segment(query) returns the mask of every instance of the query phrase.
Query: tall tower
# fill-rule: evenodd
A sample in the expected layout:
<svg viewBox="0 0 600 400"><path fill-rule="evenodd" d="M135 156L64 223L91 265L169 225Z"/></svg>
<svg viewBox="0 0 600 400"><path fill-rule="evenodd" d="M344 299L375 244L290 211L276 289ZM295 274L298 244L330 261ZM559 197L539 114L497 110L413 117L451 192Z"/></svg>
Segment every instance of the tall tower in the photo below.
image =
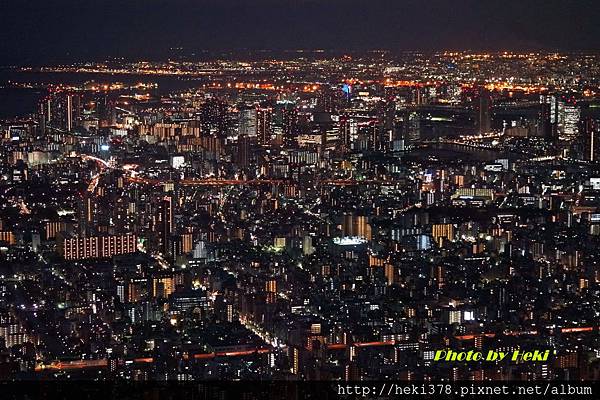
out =
<svg viewBox="0 0 600 400"><path fill-rule="evenodd" d="M272 127L272 109L268 107L262 107L257 109L257 134L258 144L262 146L267 146L271 143Z"/></svg>
<svg viewBox="0 0 600 400"><path fill-rule="evenodd" d="M46 134L46 127L47 119L45 111L45 104L46 103L42 102L39 104L38 123L38 128L39 136L45 136Z"/></svg>
<svg viewBox="0 0 600 400"><path fill-rule="evenodd" d="M71 132L73 127L73 97L70 93L67 96L67 104L66 117L67 125L66 127L68 132Z"/></svg>
<svg viewBox="0 0 600 400"><path fill-rule="evenodd" d="M538 136L542 137L547 140L553 139L553 129L551 121L551 108L550 104L546 103L540 103L540 109L538 119Z"/></svg>
<svg viewBox="0 0 600 400"><path fill-rule="evenodd" d="M170 251L170 241L173 230L173 200L172 196L164 196L161 202L160 209L160 248L163 254L168 254Z"/></svg>
<svg viewBox="0 0 600 400"><path fill-rule="evenodd" d="M249 163L249 136L242 134L238 135L237 156L237 162L238 166L243 167L247 167Z"/></svg>
<svg viewBox="0 0 600 400"><path fill-rule="evenodd" d="M78 202L79 210L79 219L78 223L79 227L79 234L82 236L87 236L91 234L93 230L95 224L96 204L93 200L93 197L86 191Z"/></svg>
<svg viewBox="0 0 600 400"><path fill-rule="evenodd" d="M405 143L409 145L413 145L420 140L421 132L421 117L419 113L415 111L408 111L408 109L405 113L405 136L404 134Z"/></svg>
<svg viewBox="0 0 600 400"><path fill-rule="evenodd" d="M250 109L244 109L240 110L239 114L239 118L238 131L239 135L245 135L249 137L255 137L257 133L257 111L254 107Z"/></svg>
<svg viewBox="0 0 600 400"><path fill-rule="evenodd" d="M590 117L583 119L581 125L581 134L582 138L581 143L583 159L592 162L597 162L600 158L600 121Z"/></svg>
<svg viewBox="0 0 600 400"><path fill-rule="evenodd" d="M297 111L295 107L288 108L284 108L282 111L283 139L285 148L293 148L297 146L297 142L296 137L298 130L298 115Z"/></svg>
<svg viewBox="0 0 600 400"><path fill-rule="evenodd" d="M344 147L347 150L351 148L352 139L351 128L351 121L348 115L340 115L339 124L339 137L340 137Z"/></svg>
<svg viewBox="0 0 600 400"><path fill-rule="evenodd" d="M541 105L539 122L538 126L540 131L540 136L542 136L553 141L557 141L558 137L558 103L556 97L553 95L540 95L540 103Z"/></svg>
<svg viewBox="0 0 600 400"><path fill-rule="evenodd" d="M490 92L484 87L480 87L479 90L477 112L477 126L479 134L484 134L490 132L491 128L491 115L492 101Z"/></svg>
<svg viewBox="0 0 600 400"><path fill-rule="evenodd" d="M558 132L560 141L571 143L578 139L579 133L579 127L581 115L581 110L574 99L568 99L558 102Z"/></svg>

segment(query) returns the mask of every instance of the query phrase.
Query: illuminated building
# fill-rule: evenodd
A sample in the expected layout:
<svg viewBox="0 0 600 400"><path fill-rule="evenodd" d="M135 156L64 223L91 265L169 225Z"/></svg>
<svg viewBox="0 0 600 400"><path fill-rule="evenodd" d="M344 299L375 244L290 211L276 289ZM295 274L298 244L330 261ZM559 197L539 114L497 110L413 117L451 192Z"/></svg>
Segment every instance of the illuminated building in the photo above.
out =
<svg viewBox="0 0 600 400"><path fill-rule="evenodd" d="M372 231L371 226L368 221L368 217L364 216L356 216L349 214L345 214L343 221L343 232L344 236L352 237L352 236L365 238L367 240L372 240Z"/></svg>
<svg viewBox="0 0 600 400"><path fill-rule="evenodd" d="M287 107L282 109L283 140L285 148L293 148L297 147L297 139L296 139L298 132L298 115L297 111L295 107Z"/></svg>
<svg viewBox="0 0 600 400"><path fill-rule="evenodd" d="M148 295L148 280L145 278L134 278L129 281L127 287L127 301L133 303L137 302L141 300Z"/></svg>
<svg viewBox="0 0 600 400"><path fill-rule="evenodd" d="M160 236L159 239L160 247L164 255L165 254L169 254L171 249L170 248L171 237L173 232L173 200L172 196L166 196L162 198L159 207L159 211L158 228Z"/></svg>
<svg viewBox="0 0 600 400"><path fill-rule="evenodd" d="M46 240L55 239L57 234L60 232L65 232L67 229L67 224L63 222L57 221L49 221L51 222L47 222L45 226L46 234L45 238Z"/></svg>
<svg viewBox="0 0 600 400"><path fill-rule="evenodd" d="M599 159L600 141L600 124L599 120L590 117L584 118L581 123L582 149L582 159L596 163Z"/></svg>
<svg viewBox="0 0 600 400"><path fill-rule="evenodd" d="M302 250L304 255L309 255L314 254L315 250L313 246L313 241L311 236L304 236L302 244Z"/></svg>
<svg viewBox="0 0 600 400"><path fill-rule="evenodd" d="M291 373L295 375L297 375L301 374L302 362L301 356L302 358L302 356L300 348L294 347L291 349L292 355L292 366Z"/></svg>
<svg viewBox="0 0 600 400"><path fill-rule="evenodd" d="M11 231L0 231L0 242L4 242L10 245L14 245L16 243L14 233Z"/></svg>
<svg viewBox="0 0 600 400"><path fill-rule="evenodd" d="M567 100L558 102L558 126L559 140L567 142L571 142L577 139L579 135L579 127L581 112L580 107L572 101Z"/></svg>
<svg viewBox="0 0 600 400"><path fill-rule="evenodd" d="M57 237L57 244L58 252L67 260L98 259L109 258L118 255L133 253L137 251L137 236L132 234L100 236L78 237L69 238L59 234Z"/></svg>
<svg viewBox="0 0 600 400"><path fill-rule="evenodd" d="M267 297L266 301L271 304L275 302L276 297L277 293L277 283L275 279L271 279L265 283L265 291L267 295Z"/></svg>
<svg viewBox="0 0 600 400"><path fill-rule="evenodd" d="M432 236L434 240L438 245L443 246L443 239L450 240L454 240L454 226L451 224L433 224L432 227Z"/></svg>
<svg viewBox="0 0 600 400"><path fill-rule="evenodd" d="M258 107L257 110L257 139L259 145L265 146L269 145L271 141L272 131L272 122L273 112L272 108L266 107Z"/></svg>
<svg viewBox="0 0 600 400"><path fill-rule="evenodd" d="M240 136L252 137L256 137L257 133L257 112L256 108L247 108L239 111L238 132Z"/></svg>
<svg viewBox="0 0 600 400"><path fill-rule="evenodd" d="M153 297L158 298L166 298L170 296L175 290L175 286L173 277L160 277L152 279L152 291Z"/></svg>
<svg viewBox="0 0 600 400"><path fill-rule="evenodd" d="M347 149L350 149L352 144L353 138L351 127L351 122L350 118L346 115L342 115L339 119L339 127L338 129L339 133L339 137L343 146Z"/></svg>
<svg viewBox="0 0 600 400"><path fill-rule="evenodd" d="M539 116L539 126L541 131L543 132L543 136L553 139L557 139L558 131L558 101L555 95L540 95L540 102L541 108Z"/></svg>
<svg viewBox="0 0 600 400"><path fill-rule="evenodd" d="M191 253L193 249L193 237L191 233L189 233L181 235L182 249L182 253L184 254Z"/></svg>
<svg viewBox="0 0 600 400"><path fill-rule="evenodd" d="M79 231L81 235L85 236L91 233L91 229L95 224L95 217L98 213L97 204L94 200L92 196L86 191L83 196L79 201Z"/></svg>
<svg viewBox="0 0 600 400"><path fill-rule="evenodd" d="M388 285L392 285L396 283L397 275L397 269L394 265L390 264L386 264L384 268L384 271L386 279Z"/></svg>

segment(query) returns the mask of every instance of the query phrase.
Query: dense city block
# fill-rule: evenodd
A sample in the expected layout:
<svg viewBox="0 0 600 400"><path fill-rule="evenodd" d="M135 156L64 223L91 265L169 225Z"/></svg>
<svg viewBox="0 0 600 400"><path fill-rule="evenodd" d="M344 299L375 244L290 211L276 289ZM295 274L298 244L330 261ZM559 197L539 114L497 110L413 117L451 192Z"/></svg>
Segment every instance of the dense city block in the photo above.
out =
<svg viewBox="0 0 600 400"><path fill-rule="evenodd" d="M258 53L198 60L179 58L164 62L111 59L103 62L2 68L2 89L27 98L25 111L2 116L0 128L0 379L257 380L476 380L598 379L600 375L600 163L600 55L581 53L376 52L339 54L325 51L299 51L282 54ZM536 360L440 362L434 354L451 349L455 352L535 352Z"/></svg>

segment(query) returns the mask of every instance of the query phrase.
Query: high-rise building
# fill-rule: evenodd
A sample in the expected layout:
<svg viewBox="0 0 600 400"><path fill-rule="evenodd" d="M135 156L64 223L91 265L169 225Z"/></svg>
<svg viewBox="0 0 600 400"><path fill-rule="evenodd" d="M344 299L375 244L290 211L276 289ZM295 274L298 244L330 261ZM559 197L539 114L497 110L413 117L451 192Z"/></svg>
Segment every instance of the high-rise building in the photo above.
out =
<svg viewBox="0 0 600 400"><path fill-rule="evenodd" d="M483 87L479 89L476 109L477 113L477 125L478 133L481 134L489 133L491 130L491 124L492 100L490 92L487 89Z"/></svg>
<svg viewBox="0 0 600 400"><path fill-rule="evenodd" d="M421 118L418 112L409 112L405 112L404 137L404 141L405 145L414 145L414 143L419 141L421 136Z"/></svg>
<svg viewBox="0 0 600 400"><path fill-rule="evenodd" d="M164 277L158 277L153 279L152 282L153 296L156 298L167 298L173 293L175 289L175 285L173 277L166 276Z"/></svg>
<svg viewBox="0 0 600 400"><path fill-rule="evenodd" d="M277 292L277 283L275 279L271 279L266 282L265 284L266 302L270 304L274 303L276 298Z"/></svg>
<svg viewBox="0 0 600 400"><path fill-rule="evenodd" d="M238 137L237 150L237 154L236 161L239 167L248 167L249 163L250 141L248 136L244 134L240 134Z"/></svg>
<svg viewBox="0 0 600 400"><path fill-rule="evenodd" d="M591 117L587 117L581 121L581 134L582 138L581 143L582 155L582 159L593 162L597 162L600 158L600 120Z"/></svg>
<svg viewBox="0 0 600 400"><path fill-rule="evenodd" d="M258 107L257 110L257 136L258 144L262 146L266 146L270 144L271 140L272 132L272 115L273 113L272 108L266 107Z"/></svg>
<svg viewBox="0 0 600 400"><path fill-rule="evenodd" d="M438 245L443 246L443 240L454 240L454 226L451 224L433 224L432 227L432 236L434 240Z"/></svg>
<svg viewBox="0 0 600 400"><path fill-rule="evenodd" d="M558 103L556 97L552 95L540 95L540 105L541 105L538 124L539 135L554 141L558 139Z"/></svg>
<svg viewBox="0 0 600 400"><path fill-rule="evenodd" d="M85 236L91 234L92 228L94 225L95 220L94 217L97 212L97 204L87 191L86 191L83 196L79 201L79 231L80 235Z"/></svg>
<svg viewBox="0 0 600 400"><path fill-rule="evenodd" d="M73 99L72 95L68 94L66 98L67 104L66 121L67 119L67 132L71 132L73 128Z"/></svg>
<svg viewBox="0 0 600 400"><path fill-rule="evenodd" d="M48 221L50 222L46 222L45 229L46 234L45 237L46 240L55 239L58 233L67 231L67 225L65 222L57 221Z"/></svg>
<svg viewBox="0 0 600 400"><path fill-rule="evenodd" d="M170 253L170 245L169 245L173 231L173 200L172 196L166 196L162 198L159 209L159 229L160 235L159 239L160 243L160 248L164 255Z"/></svg>
<svg viewBox="0 0 600 400"><path fill-rule="evenodd" d="M76 93L53 92L40 103L40 120L43 121L43 131L45 132L50 128L56 129L61 131L70 132L79 125L81 118L81 110L82 104L80 95Z"/></svg>
<svg viewBox="0 0 600 400"><path fill-rule="evenodd" d="M298 123L298 115L297 111L295 107L285 108L282 111L283 138L284 148L293 148L297 147Z"/></svg>
<svg viewBox="0 0 600 400"><path fill-rule="evenodd" d="M110 258L117 255L133 253L137 250L137 236L132 234L79 237L66 237L61 234L57 235L57 247L59 254L63 256L65 260L97 259Z"/></svg>
<svg viewBox="0 0 600 400"><path fill-rule="evenodd" d="M544 103L540 103L540 110L538 115L537 136L543 137L548 140L553 138L553 125L551 122L551 108L550 104Z"/></svg>
<svg viewBox="0 0 600 400"><path fill-rule="evenodd" d="M313 242L312 237L307 235L308 236L304 236L302 244L303 255L309 255L314 254L315 250L313 246Z"/></svg>
<svg viewBox="0 0 600 400"><path fill-rule="evenodd" d="M40 234L36 232L37 233L32 233L31 246L33 251L37 253L39 250L39 249L41 242L41 238Z"/></svg>
<svg viewBox="0 0 600 400"><path fill-rule="evenodd" d="M227 134L229 125L227 103L219 99L210 99L200 106L200 119L203 133L208 134L214 134L218 137L221 137Z"/></svg>
<svg viewBox="0 0 600 400"><path fill-rule="evenodd" d="M193 251L193 258L198 259L205 259L207 258L207 254L206 245L204 241L199 241L198 244L197 242Z"/></svg>
<svg viewBox="0 0 600 400"><path fill-rule="evenodd" d="M351 119L346 115L341 115L339 119L339 139L341 143L345 149L350 149L352 141L351 124Z"/></svg>
<svg viewBox="0 0 600 400"><path fill-rule="evenodd" d="M371 226L369 222L369 217L361 215L357 216L350 214L344 215L342 226L344 235L354 237L360 237L368 240L372 240L372 231Z"/></svg>
<svg viewBox="0 0 600 400"><path fill-rule="evenodd" d="M0 231L0 242L4 242L10 245L14 245L16 242L14 233L11 231Z"/></svg>
<svg viewBox="0 0 600 400"><path fill-rule="evenodd" d="M238 125L238 131L239 135L244 135L248 137L256 137L257 133L257 112L256 108L247 108L239 110Z"/></svg>
<svg viewBox="0 0 600 400"><path fill-rule="evenodd" d="M579 128L581 113L579 106L574 101L569 99L565 100L563 100L558 102L558 132L559 140L565 142L573 142L579 137Z"/></svg>

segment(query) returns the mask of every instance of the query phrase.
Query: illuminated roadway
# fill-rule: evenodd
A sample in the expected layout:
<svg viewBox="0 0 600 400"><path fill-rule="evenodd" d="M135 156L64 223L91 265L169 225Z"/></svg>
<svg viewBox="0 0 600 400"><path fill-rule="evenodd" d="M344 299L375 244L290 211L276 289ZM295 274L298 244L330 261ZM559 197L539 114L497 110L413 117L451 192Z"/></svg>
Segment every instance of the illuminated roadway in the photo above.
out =
<svg viewBox="0 0 600 400"><path fill-rule="evenodd" d="M179 185L188 186L247 186L267 184L275 185L293 182L280 179L254 179L250 180L226 179L205 178L203 179L185 179L176 181ZM396 181L367 179L365 180L343 179L326 179L317 181L317 185L346 186L350 186L376 184L395 184ZM134 174L133 170L125 167L119 168L125 172L127 181L131 183L153 185L157 186L171 183L175 181L143 177ZM85 160L91 160L96 162L100 168L100 172L92 177L88 186L88 191L93 192L97 186L101 175L108 169L114 169L108 162L98 157L83 154L79 156Z"/></svg>
<svg viewBox="0 0 600 400"><path fill-rule="evenodd" d="M277 179L262 179L246 180L216 179L206 178L204 179L185 179L177 181L177 183L186 186L210 186L251 185L272 184L276 185L285 183L289 181ZM337 179L339 180L330 179L317 182L322 185L343 186L352 186L364 184L394 184L394 181L376 180L363 180ZM156 185L161 185L174 182L164 180L149 178L145 178L137 176L128 176L127 180L134 183Z"/></svg>
<svg viewBox="0 0 600 400"><path fill-rule="evenodd" d="M96 368L103 368L108 366L108 359L92 360L56 361L46 364L38 364L35 368L35 372L66 370L72 370ZM198 360L211 360L218 357L239 357L269 353L271 350L267 348L257 348L248 350L225 352L201 353L188 356L184 356L184 359L192 358ZM391 341L359 342L351 344L357 348L366 348L392 346L399 343L393 340ZM573 328L561 328L560 332L564 334L573 333L584 333L598 331L600 327L577 327ZM119 360L119 365L136 363L139 364L150 364L155 361L151 356L144 358L136 358L125 360ZM457 340L472 340L478 337L488 337L492 338L497 335L493 333L478 333L465 335L455 336ZM327 349L332 350L342 350L347 349L350 345L343 343L327 344ZM538 335L539 331L524 331L522 332L507 332L504 334L510 336L533 335Z"/></svg>

